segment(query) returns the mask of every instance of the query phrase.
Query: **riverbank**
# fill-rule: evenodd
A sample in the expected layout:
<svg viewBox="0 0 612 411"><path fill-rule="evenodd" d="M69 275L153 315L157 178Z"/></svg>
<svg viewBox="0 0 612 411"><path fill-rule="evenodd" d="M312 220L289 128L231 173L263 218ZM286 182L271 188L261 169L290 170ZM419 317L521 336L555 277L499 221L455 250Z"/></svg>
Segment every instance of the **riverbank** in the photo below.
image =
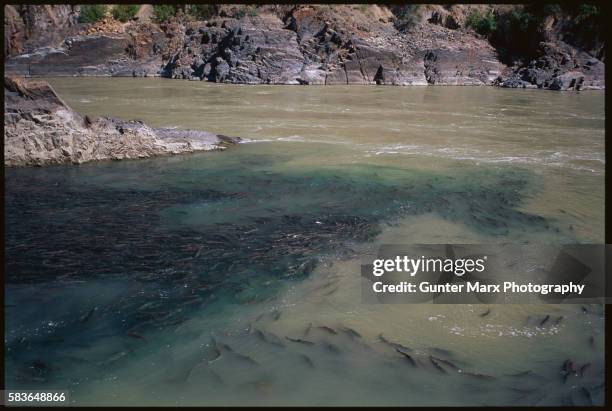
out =
<svg viewBox="0 0 612 411"><path fill-rule="evenodd" d="M109 117L82 116L67 106L47 82L4 77L4 164L8 167L72 163L79 164L91 161L147 158L155 156L215 150L222 150L238 142L240 138L233 138L202 131L152 128L140 121L127 121Z"/></svg>
<svg viewBox="0 0 612 411"><path fill-rule="evenodd" d="M223 5L214 7L205 15L193 15L181 10L163 20L139 16L122 24L110 18L93 23L81 23L79 6L23 6L19 11L12 6L5 7L5 72L29 76L73 76L160 77L235 84L354 85L450 85L473 86L491 85L514 88L533 88L559 90L605 89L603 40L597 36L597 14L561 9L557 10L523 6L454 5L446 7L434 5L415 6L341 5L267 5L263 6ZM47 24L44 34L39 29L42 23ZM581 26L573 22L582 18Z"/></svg>

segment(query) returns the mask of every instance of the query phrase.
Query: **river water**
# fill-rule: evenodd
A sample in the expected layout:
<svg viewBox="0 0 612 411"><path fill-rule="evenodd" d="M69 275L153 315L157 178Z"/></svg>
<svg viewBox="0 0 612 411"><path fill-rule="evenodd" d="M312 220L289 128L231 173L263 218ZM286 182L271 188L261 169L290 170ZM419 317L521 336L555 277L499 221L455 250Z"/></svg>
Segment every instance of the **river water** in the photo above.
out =
<svg viewBox="0 0 612 411"><path fill-rule="evenodd" d="M358 87L240 86L157 79L58 78L49 80L66 102L80 113L142 120L153 126L201 129L244 138L246 142L226 151L134 161L6 170L6 379L9 387L69 389L73 404L194 405L526 405L601 404L603 400L603 314L600 306L552 305L378 305L361 303L360 264L383 244L438 243L602 243L604 230L604 92L569 93L477 87ZM394 341L409 349L416 366L383 341ZM563 378L562 367L568 358L583 372Z"/></svg>

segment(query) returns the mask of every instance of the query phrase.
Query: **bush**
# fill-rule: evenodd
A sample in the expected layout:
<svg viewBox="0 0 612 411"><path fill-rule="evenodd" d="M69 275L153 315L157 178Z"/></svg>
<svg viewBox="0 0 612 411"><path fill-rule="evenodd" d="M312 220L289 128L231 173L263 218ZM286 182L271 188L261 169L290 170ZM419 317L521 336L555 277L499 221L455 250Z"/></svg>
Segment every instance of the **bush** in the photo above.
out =
<svg viewBox="0 0 612 411"><path fill-rule="evenodd" d="M544 40L543 33L540 27L546 15L540 6L518 7L499 14L495 17L497 22L495 32L490 35L489 39L493 45L497 48L500 59L506 64L510 65L531 60L541 54L539 47L540 42Z"/></svg>
<svg viewBox="0 0 612 411"><path fill-rule="evenodd" d="M253 17L257 16L258 14L257 6L248 6L247 11L247 15Z"/></svg>
<svg viewBox="0 0 612 411"><path fill-rule="evenodd" d="M84 23L94 23L101 20L105 16L107 7L106 5L83 5L80 7L79 22Z"/></svg>
<svg viewBox="0 0 612 411"><path fill-rule="evenodd" d="M154 5L153 8L154 19L159 23L162 23L167 21L176 14L176 10L175 6L171 5Z"/></svg>
<svg viewBox="0 0 612 411"><path fill-rule="evenodd" d="M536 29L540 22L530 13L526 11L522 10L514 10L510 15L510 27L513 32L528 32Z"/></svg>
<svg viewBox="0 0 612 411"><path fill-rule="evenodd" d="M551 16L556 16L561 14L563 10L560 4L546 4L542 6L542 13L544 16L548 16L553 15Z"/></svg>
<svg viewBox="0 0 612 411"><path fill-rule="evenodd" d="M602 59L604 58L605 48L605 34L608 23L601 6L587 3L574 6L568 10L574 17L572 26L564 39L572 44L577 46Z"/></svg>
<svg viewBox="0 0 612 411"><path fill-rule="evenodd" d="M254 17L258 15L257 6L251 5L243 5L238 8L234 14L234 17L239 19L244 17L249 16Z"/></svg>
<svg viewBox="0 0 612 411"><path fill-rule="evenodd" d="M580 24L588 21L592 21L596 19L600 16L600 10L597 5L589 4L581 4L578 9L578 13L575 19L575 24Z"/></svg>
<svg viewBox="0 0 612 411"><path fill-rule="evenodd" d="M471 27L478 33L487 36L492 35L497 29L497 20L495 16L491 11L485 14L482 14L478 11L473 11L468 17L466 23L467 27Z"/></svg>
<svg viewBox="0 0 612 411"><path fill-rule="evenodd" d="M392 7L392 11L395 16L395 25L397 29L404 30L408 29L418 23L420 19L419 12L419 5L413 4L406 5L400 5Z"/></svg>
<svg viewBox="0 0 612 411"><path fill-rule="evenodd" d="M217 10L215 5L211 4L194 4L189 6L188 4L187 13L192 16L198 20L206 20L212 17L216 14Z"/></svg>
<svg viewBox="0 0 612 411"><path fill-rule="evenodd" d="M113 18L121 22L126 22L134 18L140 7L139 5L131 4L125 4L123 5L116 5L112 10L112 14Z"/></svg>

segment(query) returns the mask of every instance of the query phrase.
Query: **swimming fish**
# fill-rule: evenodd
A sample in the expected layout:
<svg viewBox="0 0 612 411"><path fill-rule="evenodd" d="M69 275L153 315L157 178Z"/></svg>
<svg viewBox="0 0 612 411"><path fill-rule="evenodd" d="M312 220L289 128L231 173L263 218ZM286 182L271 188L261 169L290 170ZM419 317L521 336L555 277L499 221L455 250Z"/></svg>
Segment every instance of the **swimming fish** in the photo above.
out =
<svg viewBox="0 0 612 411"><path fill-rule="evenodd" d="M335 287L329 291L323 294L324 296L328 296L334 294L339 288L339 286L337 286Z"/></svg>
<svg viewBox="0 0 612 411"><path fill-rule="evenodd" d="M315 368L315 365L311 358L306 355L302 354L298 354L300 355L298 356L302 362L306 364L307 366L311 368Z"/></svg>
<svg viewBox="0 0 612 411"><path fill-rule="evenodd" d="M456 370L459 370L459 367L451 361L433 356L430 357L432 358L439 363L441 363L446 365Z"/></svg>
<svg viewBox="0 0 612 411"><path fill-rule="evenodd" d="M397 348L395 348L395 352L396 351L404 357L412 366L417 367L417 364L413 357L409 354Z"/></svg>
<svg viewBox="0 0 612 411"><path fill-rule="evenodd" d="M220 350L224 350L229 352L233 352L233 350L228 344L222 343L218 343L217 345Z"/></svg>
<svg viewBox="0 0 612 411"><path fill-rule="evenodd" d="M138 339L146 341L146 338L140 334L134 331L128 331L127 336L136 339Z"/></svg>
<svg viewBox="0 0 612 411"><path fill-rule="evenodd" d="M128 354L126 351L120 351L115 353L109 357L104 361L101 362L97 365L102 365L102 366L110 364L115 362L122 358Z"/></svg>
<svg viewBox="0 0 612 411"><path fill-rule="evenodd" d="M403 345L386 339L383 335L384 334L379 334L379 339L384 343L397 350L398 349L411 352L413 351L412 349Z"/></svg>
<svg viewBox="0 0 612 411"><path fill-rule="evenodd" d="M438 371L442 373L447 374L447 371L431 356L429 356L429 359L431 363Z"/></svg>
<svg viewBox="0 0 612 411"><path fill-rule="evenodd" d="M362 336L358 332L351 328L347 327L342 327L341 330L350 337L353 338L361 338Z"/></svg>
<svg viewBox="0 0 612 411"><path fill-rule="evenodd" d="M333 335L337 335L338 334L337 331L330 327L326 326L318 326L317 328L327 332L328 333Z"/></svg>
<svg viewBox="0 0 612 411"><path fill-rule="evenodd" d="M281 347L284 347L284 345L280 340L279 338L270 333L265 333L261 330L257 329L254 329L254 333L258 339L269 344Z"/></svg>
<svg viewBox="0 0 612 411"><path fill-rule="evenodd" d="M211 346L206 348L203 353L203 359L207 361L209 363L214 361L219 358L220 358L221 354L221 353L214 342Z"/></svg>
<svg viewBox="0 0 612 411"><path fill-rule="evenodd" d="M592 397L589 390L583 386L578 388L571 391L570 399L574 405L585 405L592 406L593 402Z"/></svg>
<svg viewBox="0 0 612 411"><path fill-rule="evenodd" d="M490 375L474 372L470 372L461 370L459 372L464 375L476 378L488 380L489 380L496 378Z"/></svg>
<svg viewBox="0 0 612 411"><path fill-rule="evenodd" d="M575 363L571 360L567 359L563 364L561 371L563 384L564 383L565 383L570 375L572 375L572 374L576 376L578 375L577 371L575 367Z"/></svg>
<svg viewBox="0 0 612 411"><path fill-rule="evenodd" d="M80 323L84 323L88 321L93 315L96 310L96 307L93 307L90 311L78 319Z"/></svg>
<svg viewBox="0 0 612 411"><path fill-rule="evenodd" d="M484 317L488 316L491 312L491 309L487 309L485 312L480 314L480 317Z"/></svg>
<svg viewBox="0 0 612 411"><path fill-rule="evenodd" d="M513 377L520 377L527 376L533 374L533 371L531 370L527 370L525 371L524 371L512 374L508 374L508 376Z"/></svg>
<svg viewBox="0 0 612 411"><path fill-rule="evenodd" d="M327 342L323 342L323 347L328 351L335 354L340 354L341 352L341 350L335 345Z"/></svg>
<svg viewBox="0 0 612 411"><path fill-rule="evenodd" d="M586 363L580 367L579 372L580 376L583 376L586 371L590 366L591 365L590 363Z"/></svg>
<svg viewBox="0 0 612 411"><path fill-rule="evenodd" d="M431 352L434 354L451 358L453 357L453 353L451 351L444 349L435 347L431 347L430 349L430 353Z"/></svg>
<svg viewBox="0 0 612 411"><path fill-rule="evenodd" d="M292 342L298 343L306 345L314 345L314 342L309 341L301 339L296 339L286 336L285 337L286 339Z"/></svg>
<svg viewBox="0 0 612 411"><path fill-rule="evenodd" d="M260 364L250 356L238 353L238 352L233 351L230 353L231 357L235 358L244 363L250 365L255 366L259 366Z"/></svg>

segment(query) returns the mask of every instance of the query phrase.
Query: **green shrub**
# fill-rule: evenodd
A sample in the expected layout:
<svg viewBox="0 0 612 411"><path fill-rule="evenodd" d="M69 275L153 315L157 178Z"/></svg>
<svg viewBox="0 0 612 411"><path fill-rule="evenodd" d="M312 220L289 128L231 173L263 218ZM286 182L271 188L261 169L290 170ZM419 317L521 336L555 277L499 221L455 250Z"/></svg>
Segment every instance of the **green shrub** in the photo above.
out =
<svg viewBox="0 0 612 411"><path fill-rule="evenodd" d="M176 10L175 6L171 5L154 5L153 8L154 19L159 23L162 23L167 21L176 14Z"/></svg>
<svg viewBox="0 0 612 411"><path fill-rule="evenodd" d="M234 17L239 19L242 18L246 16L250 16L252 17L257 16L258 12L257 11L257 6L253 5L243 5L238 8L234 14Z"/></svg>
<svg viewBox="0 0 612 411"><path fill-rule="evenodd" d="M578 8L578 13L575 19L575 24L580 24L585 22L594 20L600 16L600 10L597 5L589 4L581 4Z"/></svg>
<svg viewBox="0 0 612 411"><path fill-rule="evenodd" d="M544 16L548 16L552 15L554 16L559 15L561 14L563 10L560 4L545 4L543 5L542 6L542 13Z"/></svg>
<svg viewBox="0 0 612 411"><path fill-rule="evenodd" d="M413 26L419 22L419 5L413 4L409 4L405 5L400 5L392 7L392 11L396 18L395 21L395 25L397 28L402 30L407 29Z"/></svg>
<svg viewBox="0 0 612 411"><path fill-rule="evenodd" d="M252 17L257 16L258 14L257 6L253 6L248 6L247 9L247 15L251 16Z"/></svg>
<svg viewBox="0 0 612 411"><path fill-rule="evenodd" d="M504 63L510 65L520 61L528 61L538 56L540 52L539 47L540 42L544 40L543 33L540 28L546 14L540 5L534 6L529 5L524 7L520 6L495 15L497 23L495 32L490 35L489 39L493 45L497 48L499 56Z"/></svg>
<svg viewBox="0 0 612 411"><path fill-rule="evenodd" d="M140 7L139 5L131 4L125 4L123 5L116 5L112 10L112 14L113 18L121 22L126 22L134 18Z"/></svg>
<svg viewBox="0 0 612 411"><path fill-rule="evenodd" d="M215 4L194 4L192 5L188 5L187 9L187 13L193 17L198 20L206 20L212 17L216 14L217 10Z"/></svg>
<svg viewBox="0 0 612 411"><path fill-rule="evenodd" d="M106 14L107 6L105 5L83 5L80 7L79 22L84 23L94 23L101 20Z"/></svg>
<svg viewBox="0 0 612 411"><path fill-rule="evenodd" d="M466 25L473 28L477 33L488 36L493 34L497 29L497 20L495 15L491 12L485 13L481 13L478 11L473 11L468 17L466 21Z"/></svg>
<svg viewBox="0 0 612 411"><path fill-rule="evenodd" d="M527 32L534 29L540 22L530 13L524 10L514 10L510 15L510 25L512 32Z"/></svg>

